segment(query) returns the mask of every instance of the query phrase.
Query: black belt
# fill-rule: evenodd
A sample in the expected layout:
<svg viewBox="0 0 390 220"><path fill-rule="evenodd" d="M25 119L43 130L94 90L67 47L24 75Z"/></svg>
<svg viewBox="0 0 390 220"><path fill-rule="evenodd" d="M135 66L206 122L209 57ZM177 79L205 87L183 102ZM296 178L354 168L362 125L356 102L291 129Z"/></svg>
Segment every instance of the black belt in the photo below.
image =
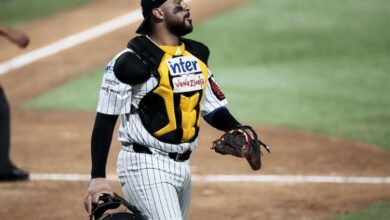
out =
<svg viewBox="0 0 390 220"><path fill-rule="evenodd" d="M189 159L192 152L193 151L189 150L181 154L179 153L168 153L168 156L175 161L179 162L183 162ZM141 153L152 154L152 151L147 147L136 143L132 143L134 152Z"/></svg>

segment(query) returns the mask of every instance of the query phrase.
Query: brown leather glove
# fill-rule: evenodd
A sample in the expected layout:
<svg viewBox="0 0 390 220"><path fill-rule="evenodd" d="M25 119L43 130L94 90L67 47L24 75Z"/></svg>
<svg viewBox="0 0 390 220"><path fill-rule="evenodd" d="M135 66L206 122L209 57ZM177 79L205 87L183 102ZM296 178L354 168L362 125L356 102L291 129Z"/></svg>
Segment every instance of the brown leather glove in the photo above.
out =
<svg viewBox="0 0 390 220"><path fill-rule="evenodd" d="M263 146L270 154L270 149L268 146L258 139L257 135L253 128L247 125L243 125L245 126L240 126L229 131L224 134L218 139L213 142L212 149L219 153L223 155L229 154L237 157L246 158L246 159L253 170L259 170L261 167L261 155L262 157L261 146Z"/></svg>

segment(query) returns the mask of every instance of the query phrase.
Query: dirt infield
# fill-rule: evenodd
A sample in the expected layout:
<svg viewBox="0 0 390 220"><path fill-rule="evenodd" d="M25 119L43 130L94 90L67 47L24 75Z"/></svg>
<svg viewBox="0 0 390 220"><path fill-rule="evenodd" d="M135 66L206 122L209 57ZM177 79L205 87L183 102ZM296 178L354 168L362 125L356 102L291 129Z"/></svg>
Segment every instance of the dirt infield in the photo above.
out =
<svg viewBox="0 0 390 220"><path fill-rule="evenodd" d="M23 110L20 105L23 101L40 94L86 72L99 68L125 45L136 25L117 31L17 70L0 78L2 84L12 105L12 156L17 163L34 173L71 173L88 174L90 169L89 143L95 113L75 112L48 112ZM193 183L193 196L189 219L325 219L337 214L343 213L367 206L372 202L390 200L390 184L290 184L256 183ZM256 129L272 147L272 154L264 157L264 167L261 172L253 173L246 162L232 157L217 155L209 150L210 142L222 134L203 123L199 148L195 152L191 160L193 173L198 175L213 174L269 174L302 175L381 176L390 176L390 153L369 144L278 127L257 125ZM87 185L85 181L32 181L25 183L0 183L0 219L14 220L25 219L41 220L64 219L87 219L82 204L83 195ZM125 13L136 7L135 1L121 0L98 0L77 10L60 14L50 19L37 21L22 27L31 34L33 42L29 50L35 49L69 35ZM213 2L213 7L207 0L198 0L193 2L193 15L196 21L244 3L240 0L232 0ZM4 61L24 52L0 39L0 60ZM115 173L116 152L120 149L114 140L108 163L108 173ZM120 192L119 183L113 182L116 191Z"/></svg>

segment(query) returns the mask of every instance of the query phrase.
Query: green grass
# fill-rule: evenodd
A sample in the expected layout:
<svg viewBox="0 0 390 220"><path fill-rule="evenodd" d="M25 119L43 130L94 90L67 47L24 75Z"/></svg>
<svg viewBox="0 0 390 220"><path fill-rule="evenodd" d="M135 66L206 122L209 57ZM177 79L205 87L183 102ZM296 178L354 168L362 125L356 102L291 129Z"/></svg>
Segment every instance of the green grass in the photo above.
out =
<svg viewBox="0 0 390 220"><path fill-rule="evenodd" d="M384 146L389 148L390 140L389 130L390 118L390 104L385 94L390 94L388 87L389 83L387 72L382 67L390 68L390 64L385 60L378 60L378 64L369 65L345 60L340 63L336 61L332 62L332 66L326 66L318 68L323 63L317 63L315 67L312 62L300 62L280 64L269 64L256 66L215 68L215 72L224 77L218 77L229 99L229 107L245 121L256 121L268 124L273 124L304 129L362 140ZM376 83L372 79L372 75L366 72L376 71L375 77ZM350 78L347 71L353 71L354 77ZM296 72L300 72L299 76Z"/></svg>
<svg viewBox="0 0 390 220"><path fill-rule="evenodd" d="M68 10L75 7L79 6L91 0L0 0L0 23L13 26L22 24L23 23L40 18L52 15L61 11Z"/></svg>
<svg viewBox="0 0 390 220"><path fill-rule="evenodd" d="M342 215L331 219L334 220L386 220L390 219L390 203L378 203L380 204L375 204L370 207L367 209L359 211L354 213Z"/></svg>
<svg viewBox="0 0 390 220"><path fill-rule="evenodd" d="M81 77L76 80L66 83L62 87L57 88L50 92L42 95L32 100L25 102L24 105L27 108L33 109L52 110L59 110L57 109L66 110L93 111L97 105L99 90L102 76L101 71L96 71L96 73L91 73Z"/></svg>
<svg viewBox="0 0 390 220"><path fill-rule="evenodd" d="M228 59L229 66L275 63L296 62L301 60L306 61L321 61L325 62L330 58L346 58L362 59L369 58L373 55L388 55L390 50L390 30L386 27L390 19L390 3L386 0L330 0L326 1L314 0L292 0L288 1L278 0L252 0L249 6L209 21L200 26L196 27L196 33L192 35L208 43L213 50L214 55L211 63L217 66L225 66Z"/></svg>

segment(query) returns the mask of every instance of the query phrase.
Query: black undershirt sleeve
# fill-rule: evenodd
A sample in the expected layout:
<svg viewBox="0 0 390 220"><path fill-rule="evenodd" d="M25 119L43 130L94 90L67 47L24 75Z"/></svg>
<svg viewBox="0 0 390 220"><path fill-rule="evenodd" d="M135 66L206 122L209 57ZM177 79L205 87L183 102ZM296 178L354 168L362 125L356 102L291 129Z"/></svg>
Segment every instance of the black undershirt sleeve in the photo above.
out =
<svg viewBox="0 0 390 220"><path fill-rule="evenodd" d="M91 178L97 178L101 177L106 178L106 165L110 147L112 139L113 133L118 116L119 115L109 115L97 113L91 139L91 153L92 163Z"/></svg>
<svg viewBox="0 0 390 220"><path fill-rule="evenodd" d="M221 107L219 108L218 108L212 112L202 117L206 120L204 121L208 122L213 127L223 131L228 131L240 125L242 125L234 118L226 107Z"/></svg>

